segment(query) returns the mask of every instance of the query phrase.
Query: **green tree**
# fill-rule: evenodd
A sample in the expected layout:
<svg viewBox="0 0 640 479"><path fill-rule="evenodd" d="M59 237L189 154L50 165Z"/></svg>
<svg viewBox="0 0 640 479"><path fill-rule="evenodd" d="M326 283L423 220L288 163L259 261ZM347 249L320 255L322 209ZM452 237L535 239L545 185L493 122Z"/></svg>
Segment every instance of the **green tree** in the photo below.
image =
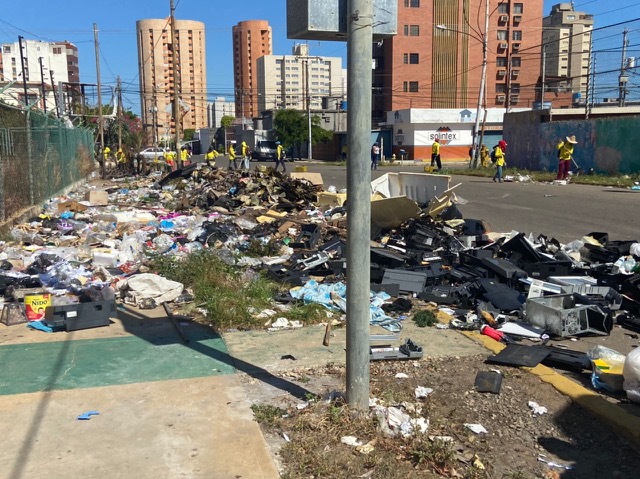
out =
<svg viewBox="0 0 640 479"><path fill-rule="evenodd" d="M183 140L186 141L192 141L195 134L195 129L185 129L183 133Z"/></svg>
<svg viewBox="0 0 640 479"><path fill-rule="evenodd" d="M320 143L325 143L329 141L333 138L333 132L325 129L320 126L322 121L320 117L315 114L312 118L312 138L313 144Z"/></svg>
<svg viewBox="0 0 640 479"><path fill-rule="evenodd" d="M235 118L231 116L225 115L220 119L221 127L225 129L225 130L231 127Z"/></svg>
<svg viewBox="0 0 640 479"><path fill-rule="evenodd" d="M308 126L305 114L297 110L289 109L284 109L278 111L274 120L275 137L287 148L291 146L295 146L298 152L299 160L301 157L301 145L307 140L308 132Z"/></svg>

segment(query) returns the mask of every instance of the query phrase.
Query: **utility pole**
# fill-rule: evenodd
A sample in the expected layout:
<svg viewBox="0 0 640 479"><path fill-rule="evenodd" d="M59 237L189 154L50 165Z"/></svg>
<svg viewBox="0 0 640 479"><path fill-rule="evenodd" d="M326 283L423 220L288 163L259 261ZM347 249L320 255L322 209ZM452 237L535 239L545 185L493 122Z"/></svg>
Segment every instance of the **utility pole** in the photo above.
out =
<svg viewBox="0 0 640 479"><path fill-rule="evenodd" d="M541 82L540 109L544 109L545 82L546 78L546 45L543 45L542 58L542 69Z"/></svg>
<svg viewBox="0 0 640 479"><path fill-rule="evenodd" d="M480 138L479 132L480 124L480 118L483 102L486 81L487 61L488 39L489 19L490 13L489 0L485 0L485 29L482 38L483 57L481 75L480 86L477 109L476 114L476 118L473 135L474 135L473 141L472 160L471 168L478 168L478 160L481 146L479 142Z"/></svg>
<svg viewBox="0 0 640 479"><path fill-rule="evenodd" d="M96 62L97 84L98 110L98 120L99 134L101 149L100 154L102 155L101 162L101 175L103 179L106 177L106 167L103 154L102 153L105 147L104 142L104 129L102 113L101 79L100 70L99 47L97 23L93 23L94 37L94 41Z"/></svg>
<svg viewBox="0 0 640 479"><path fill-rule="evenodd" d="M176 36L174 0L170 0L170 18L171 26L172 48L173 81L174 90L173 101L173 112L175 128L176 165L177 164L179 168L182 168L182 162L180 152L180 115L179 92L178 90L179 86L178 56L179 44Z"/></svg>
<svg viewBox="0 0 640 479"><path fill-rule="evenodd" d="M348 95L350 106L347 113L349 126L347 135L349 155L347 166L347 187L349 194L347 209L347 332L346 355L346 391L348 406L363 411L368 410L370 390L370 371L369 367L370 345L370 245L371 219L370 188L371 174L369 148L371 129L372 76L371 67L373 32L373 5L371 0L347 0L347 37Z"/></svg>
<svg viewBox="0 0 640 479"><path fill-rule="evenodd" d="M625 27L623 34L623 43L621 65L619 79L619 97L618 106L623 107L625 106L626 94L627 92L626 87L628 80L628 76L626 73L626 50L628 43L627 37L628 31Z"/></svg>
<svg viewBox="0 0 640 479"><path fill-rule="evenodd" d="M29 105L28 97L28 93L26 73L25 66L25 59L23 43L24 38L21 36L18 37L19 41L20 54L21 64L21 69L23 82L24 96L24 101L25 107Z"/></svg>
<svg viewBox="0 0 640 479"><path fill-rule="evenodd" d="M592 67L591 63L592 59L592 54L591 41L590 44L588 59L588 67L586 87L585 100L585 120L589 119L591 105L590 104L590 95L592 94L591 90L592 72ZM594 64L595 62L595 56L594 58Z"/></svg>
<svg viewBox="0 0 640 479"><path fill-rule="evenodd" d="M54 94L54 100L58 119L59 118L63 115L61 115L61 110L57 92L56 91L54 79L54 71L50 69L50 75L51 87Z"/></svg>
<svg viewBox="0 0 640 479"><path fill-rule="evenodd" d="M596 61L596 53L592 51L592 45L590 42L590 48L589 57L593 56L593 61L589 63L589 72L590 94L586 96L588 101L589 97L591 97L590 103L586 111L585 115L585 119L588 119L591 110L594 106L595 102L595 83Z"/></svg>
<svg viewBox="0 0 640 479"><path fill-rule="evenodd" d="M47 104L46 91L44 78L43 57L39 57L39 62L41 78L41 85L43 101L43 110L46 116L47 110Z"/></svg>
<svg viewBox="0 0 640 479"><path fill-rule="evenodd" d="M153 92L153 99L152 97L153 105L151 108L152 117L153 131L153 144L156 148L158 144L157 125L157 94L155 81L154 79Z"/></svg>
<svg viewBox="0 0 640 479"><path fill-rule="evenodd" d="M117 99L118 103L117 108L118 135L118 149L122 149L122 93L121 80L119 75L117 78Z"/></svg>

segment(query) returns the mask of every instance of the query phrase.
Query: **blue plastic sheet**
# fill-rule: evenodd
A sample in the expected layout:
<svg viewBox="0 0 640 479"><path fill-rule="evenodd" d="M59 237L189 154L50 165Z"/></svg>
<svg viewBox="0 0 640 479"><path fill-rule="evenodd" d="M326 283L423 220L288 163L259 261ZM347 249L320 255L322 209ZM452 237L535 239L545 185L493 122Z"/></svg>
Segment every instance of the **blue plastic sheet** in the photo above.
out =
<svg viewBox="0 0 640 479"><path fill-rule="evenodd" d="M306 304L314 303L319 304L332 311L336 311L347 312L346 295L347 288L345 283L341 282L330 284L321 284L314 280L310 280L306 284L299 288L290 289L291 296L296 299L301 299ZM400 321L387 315L381 308L382 304L391 297L385 292L374 293L370 291L370 324L380 326L392 332L398 332L402 330L402 325Z"/></svg>

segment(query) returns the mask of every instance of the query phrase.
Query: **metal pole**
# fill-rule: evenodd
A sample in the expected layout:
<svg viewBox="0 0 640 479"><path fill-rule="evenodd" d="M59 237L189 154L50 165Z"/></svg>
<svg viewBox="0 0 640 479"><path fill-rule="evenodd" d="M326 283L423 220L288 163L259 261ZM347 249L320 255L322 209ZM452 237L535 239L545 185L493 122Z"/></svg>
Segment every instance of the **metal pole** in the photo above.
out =
<svg viewBox="0 0 640 479"><path fill-rule="evenodd" d="M628 30L624 28L623 35L623 40L622 55L620 72L619 79L619 97L618 106L622 107L625 106L626 94L626 86L628 79L628 77L625 72L626 68L626 48L628 43L627 36Z"/></svg>
<svg viewBox="0 0 640 479"><path fill-rule="evenodd" d="M347 164L347 187L349 198L347 209L347 311L346 380L347 401L350 407L363 411L368 408L370 388L369 356L370 352L370 226L371 219L370 190L371 174L369 152L369 142L371 130L371 102L372 74L371 70L373 9L372 0L347 0L347 33L348 97L351 105L348 111L348 140L349 160Z"/></svg>
<svg viewBox="0 0 640 479"><path fill-rule="evenodd" d="M104 129L102 113L101 79L100 71L99 48L98 33L97 24L93 23L96 64L97 80L98 111L98 117L99 135L101 148L103 151L105 147L104 142ZM103 179L106 177L106 168L104 154L101 163L101 175Z"/></svg>
<svg viewBox="0 0 640 479"><path fill-rule="evenodd" d="M479 151L480 147L479 142L479 136L480 118L486 81L487 62L488 36L490 10L489 0L486 0L485 5L485 29L482 38L483 57L481 74L480 89L478 98L478 102L476 114L476 119L473 133L472 152L472 161L471 168L478 168L478 163Z"/></svg>
<svg viewBox="0 0 640 479"><path fill-rule="evenodd" d="M591 92L592 72L591 58L592 54L591 42L590 40L590 44L588 60L588 67L586 87L585 100L585 120L589 119L590 111L590 96ZM595 55L594 57L594 65L595 63Z"/></svg>
<svg viewBox="0 0 640 479"><path fill-rule="evenodd" d="M546 45L543 46L542 59L542 64L541 87L541 100L540 109L544 109L544 97L545 91L546 69Z"/></svg>
<svg viewBox="0 0 640 479"><path fill-rule="evenodd" d="M23 48L23 42L24 38L21 36L18 37L19 41L20 54L21 64L21 69L23 81L24 97L24 103L26 107L29 103L28 98L28 94L27 81L25 67L25 58Z"/></svg>
<svg viewBox="0 0 640 479"><path fill-rule="evenodd" d="M47 100L46 95L46 91L44 79L43 58L44 57L39 57L39 61L41 77L41 85L43 101L43 110L46 115L47 111L47 106L46 104Z"/></svg>
<svg viewBox="0 0 640 479"><path fill-rule="evenodd" d="M180 153L180 112L178 84L179 83L178 60L178 55L179 45L176 37L174 0L170 0L171 24L172 50L173 80L174 93L173 102L173 109L175 128L176 163L180 169L182 166L182 161Z"/></svg>
<svg viewBox="0 0 640 479"><path fill-rule="evenodd" d="M122 93L121 80L119 75L117 78L117 99L118 103L117 108L118 135L118 149L122 149Z"/></svg>
<svg viewBox="0 0 640 479"><path fill-rule="evenodd" d="M312 160L312 133L311 110L311 97L310 93L309 72L309 64L311 58L307 57L306 62L306 101L307 105L308 127L308 158Z"/></svg>
<svg viewBox="0 0 640 479"><path fill-rule="evenodd" d="M56 109L57 117L60 118L61 114L60 108L59 105L58 95L56 92L54 78L54 74L53 70L50 70L50 76L51 86L54 98L55 105Z"/></svg>

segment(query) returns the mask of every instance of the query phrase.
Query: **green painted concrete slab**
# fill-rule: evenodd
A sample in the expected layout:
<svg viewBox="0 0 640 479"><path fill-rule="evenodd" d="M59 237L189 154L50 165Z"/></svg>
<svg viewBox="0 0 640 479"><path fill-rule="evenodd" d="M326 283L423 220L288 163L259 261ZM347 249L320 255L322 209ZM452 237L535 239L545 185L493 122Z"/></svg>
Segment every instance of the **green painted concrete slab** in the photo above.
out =
<svg viewBox="0 0 640 479"><path fill-rule="evenodd" d="M143 382L200 377L224 374L233 374L235 370L223 339L218 336L201 337L186 344L167 342L154 343L135 336L126 336L120 338L73 340L54 342L7 345L0 347L0 395L16 394L52 390L83 388Z"/></svg>

